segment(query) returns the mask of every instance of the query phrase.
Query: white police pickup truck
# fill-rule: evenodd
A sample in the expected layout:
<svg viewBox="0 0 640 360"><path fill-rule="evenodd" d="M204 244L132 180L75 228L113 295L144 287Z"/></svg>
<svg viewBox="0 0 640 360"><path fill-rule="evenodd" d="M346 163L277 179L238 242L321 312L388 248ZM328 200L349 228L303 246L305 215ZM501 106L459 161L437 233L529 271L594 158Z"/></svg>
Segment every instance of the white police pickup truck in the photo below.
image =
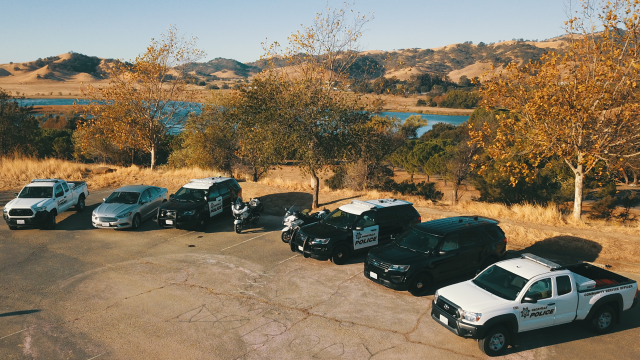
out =
<svg viewBox="0 0 640 360"><path fill-rule="evenodd" d="M432 318L460 337L477 339L480 349L489 356L500 356L514 342L517 333L583 320L597 333L607 333L613 324L619 322L623 312L636 305L638 288L635 281L598 267L585 263L563 266L531 254L524 254L519 258L502 261L487 268L471 280L441 288L435 294L432 306Z"/></svg>
<svg viewBox="0 0 640 360"><path fill-rule="evenodd" d="M56 225L56 216L60 213L69 209L70 207L75 206L76 211L83 211L85 207L85 201L89 193L86 182L68 182L58 179L34 179L19 192L21 193L15 193L16 198L7 203L3 210L3 217L10 229L14 230L22 226L40 226L44 228L53 229Z"/></svg>

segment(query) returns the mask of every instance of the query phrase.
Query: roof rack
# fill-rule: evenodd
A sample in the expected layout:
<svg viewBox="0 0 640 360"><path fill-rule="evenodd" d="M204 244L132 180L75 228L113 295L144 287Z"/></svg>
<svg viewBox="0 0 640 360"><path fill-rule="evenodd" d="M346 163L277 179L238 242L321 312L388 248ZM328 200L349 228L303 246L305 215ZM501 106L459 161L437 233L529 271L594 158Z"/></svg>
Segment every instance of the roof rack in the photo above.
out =
<svg viewBox="0 0 640 360"><path fill-rule="evenodd" d="M548 260L535 255L528 253L526 253L521 255L522 260L523 259L527 259L534 262L547 267L552 271L559 270L563 268L563 266Z"/></svg>
<svg viewBox="0 0 640 360"><path fill-rule="evenodd" d="M56 183L60 181L59 179L33 179L32 178L31 183L38 182L51 182Z"/></svg>

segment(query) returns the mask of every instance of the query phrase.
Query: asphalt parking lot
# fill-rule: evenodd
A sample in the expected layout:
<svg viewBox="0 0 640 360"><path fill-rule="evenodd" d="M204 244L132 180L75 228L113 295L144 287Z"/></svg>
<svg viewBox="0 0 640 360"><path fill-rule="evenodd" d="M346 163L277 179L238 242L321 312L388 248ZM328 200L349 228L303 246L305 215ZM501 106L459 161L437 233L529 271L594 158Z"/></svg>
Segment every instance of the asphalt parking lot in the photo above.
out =
<svg viewBox="0 0 640 360"><path fill-rule="evenodd" d="M373 283L363 276L362 257L342 266L297 256L280 239L281 217L265 215L256 227L235 235L231 215L214 219L205 232L159 228L153 221L145 221L137 232L93 229L90 223L90 212L109 191L95 191L87 200L87 210L81 214L69 211L58 216L58 228L52 231L29 229L10 231L4 223L0 225L0 359L262 359L455 359L484 357L473 340L462 340L433 321L430 316L431 296L416 298L405 292L396 292ZM516 348L509 348L505 359L640 359L640 306L627 312L612 334L597 336L579 325L571 324L521 334ZM640 275L624 274L639 281Z"/></svg>

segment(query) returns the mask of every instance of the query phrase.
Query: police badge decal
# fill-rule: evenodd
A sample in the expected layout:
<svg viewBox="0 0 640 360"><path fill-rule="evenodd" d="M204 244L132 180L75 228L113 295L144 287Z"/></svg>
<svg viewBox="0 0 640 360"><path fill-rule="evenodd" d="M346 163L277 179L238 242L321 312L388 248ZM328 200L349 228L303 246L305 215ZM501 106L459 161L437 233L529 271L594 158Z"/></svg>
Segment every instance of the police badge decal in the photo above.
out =
<svg viewBox="0 0 640 360"><path fill-rule="evenodd" d="M521 312L521 317L525 318L529 316L530 312L528 308L529 307L524 307Z"/></svg>

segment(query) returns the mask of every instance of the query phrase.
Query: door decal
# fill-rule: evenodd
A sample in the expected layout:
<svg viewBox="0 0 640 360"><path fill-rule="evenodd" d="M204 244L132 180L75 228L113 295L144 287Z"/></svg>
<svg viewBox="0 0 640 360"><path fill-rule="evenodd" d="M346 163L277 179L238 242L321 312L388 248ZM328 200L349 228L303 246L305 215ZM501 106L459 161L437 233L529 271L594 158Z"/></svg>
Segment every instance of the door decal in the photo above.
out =
<svg viewBox="0 0 640 360"><path fill-rule="evenodd" d="M356 250L367 247L378 245L379 229L379 225L373 225L375 226L367 227L360 231L353 231L353 236L354 250Z"/></svg>
<svg viewBox="0 0 640 360"><path fill-rule="evenodd" d="M208 202L209 206L210 213L210 217L212 217L222 212L222 205L223 205L222 201L222 197L218 196L215 200L211 201Z"/></svg>

